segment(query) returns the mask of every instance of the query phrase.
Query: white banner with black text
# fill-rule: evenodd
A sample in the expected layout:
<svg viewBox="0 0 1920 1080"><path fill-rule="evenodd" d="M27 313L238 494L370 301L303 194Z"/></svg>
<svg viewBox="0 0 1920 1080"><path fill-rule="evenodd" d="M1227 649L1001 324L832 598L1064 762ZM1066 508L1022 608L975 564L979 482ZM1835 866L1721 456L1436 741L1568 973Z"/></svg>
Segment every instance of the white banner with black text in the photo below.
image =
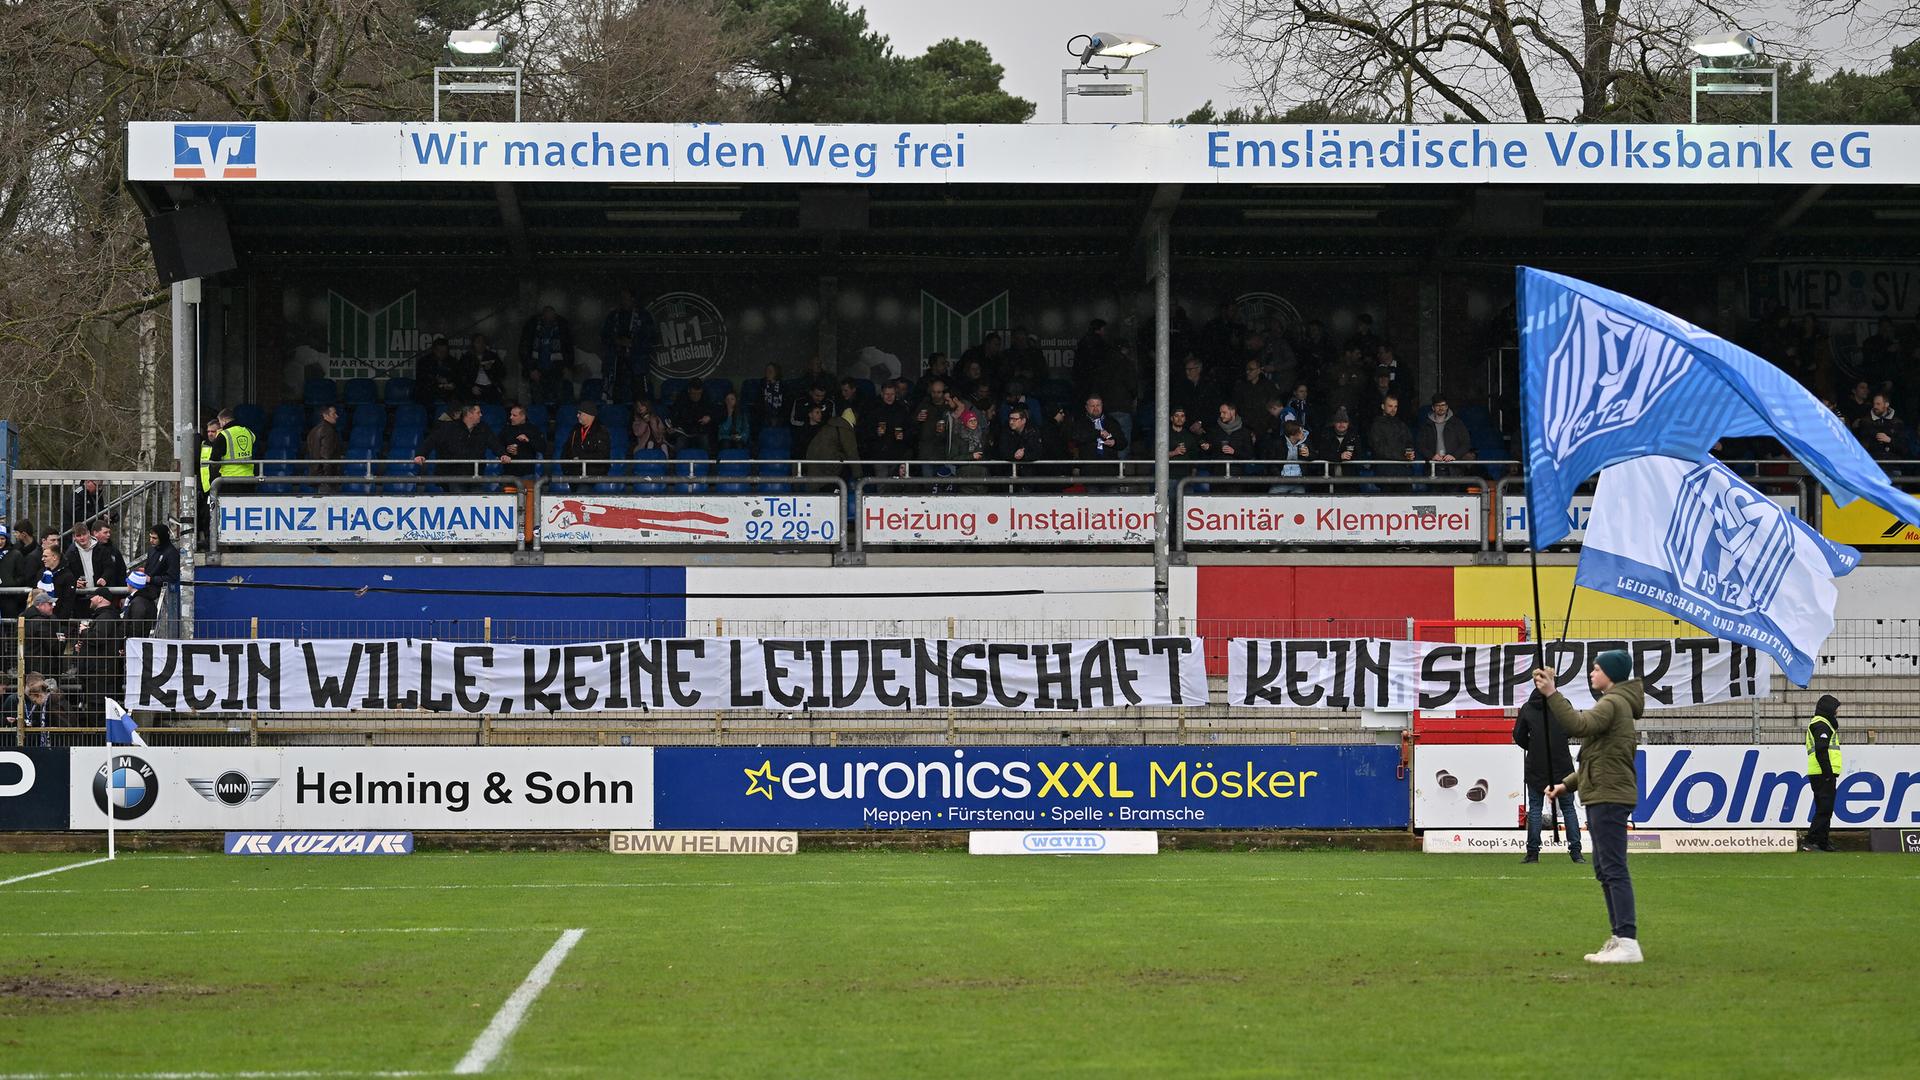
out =
<svg viewBox="0 0 1920 1080"><path fill-rule="evenodd" d="M1385 639L1233 639L1229 646L1228 704L1247 707L1367 709L1392 712L1451 712L1470 709L1516 708L1531 692L1537 645L1527 642L1480 645ZM1698 706L1717 702L1770 697L1777 667L1769 657L1746 645L1707 637L1664 639L1561 641L1546 644L1545 656L1560 689L1577 708L1590 708L1593 699L1586 676L1599 652L1623 648L1633 657L1635 677L1645 679L1648 709Z"/></svg>
<svg viewBox="0 0 1920 1080"><path fill-rule="evenodd" d="M1208 691L1199 638L1144 637L1050 642L990 642L929 639L648 639L542 646L413 640L291 639L200 641L136 639L127 648L126 705L133 711L260 712L428 711L462 715L643 710L787 709L813 711L979 708L1039 712L1205 703Z"/></svg>

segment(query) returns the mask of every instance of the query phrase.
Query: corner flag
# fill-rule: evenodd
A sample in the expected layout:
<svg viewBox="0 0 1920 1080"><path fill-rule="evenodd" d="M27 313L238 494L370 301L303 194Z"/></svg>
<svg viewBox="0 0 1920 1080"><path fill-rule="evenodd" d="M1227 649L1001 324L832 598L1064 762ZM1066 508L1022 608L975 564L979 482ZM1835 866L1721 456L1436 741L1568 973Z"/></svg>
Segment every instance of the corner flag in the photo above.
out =
<svg viewBox="0 0 1920 1080"><path fill-rule="evenodd" d="M105 715L106 739L109 745L125 745L146 746L138 732L137 724L119 701L108 697L105 702Z"/></svg>

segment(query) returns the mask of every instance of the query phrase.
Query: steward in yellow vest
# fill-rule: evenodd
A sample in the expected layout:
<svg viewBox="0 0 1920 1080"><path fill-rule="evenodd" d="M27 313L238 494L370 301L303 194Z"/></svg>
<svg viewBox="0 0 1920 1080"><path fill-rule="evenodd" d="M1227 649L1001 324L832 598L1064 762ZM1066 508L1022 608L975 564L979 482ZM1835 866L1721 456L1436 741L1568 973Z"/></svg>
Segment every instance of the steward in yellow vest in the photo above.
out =
<svg viewBox="0 0 1920 1080"><path fill-rule="evenodd" d="M1837 727L1838 699L1831 695L1824 695L1818 700L1814 716L1807 725L1805 737L1808 782L1814 802L1811 824L1801 850L1834 851L1829 834L1837 784L1842 768L1842 754Z"/></svg>

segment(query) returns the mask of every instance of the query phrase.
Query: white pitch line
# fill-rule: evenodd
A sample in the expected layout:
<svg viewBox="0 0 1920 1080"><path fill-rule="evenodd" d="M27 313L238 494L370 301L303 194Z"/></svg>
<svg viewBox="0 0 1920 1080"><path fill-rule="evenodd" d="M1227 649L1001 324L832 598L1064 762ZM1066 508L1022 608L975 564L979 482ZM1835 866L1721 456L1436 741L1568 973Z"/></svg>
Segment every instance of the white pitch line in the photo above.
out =
<svg viewBox="0 0 1920 1080"><path fill-rule="evenodd" d="M430 926L426 927L361 927L315 928L261 927L212 929L203 928L167 930L153 929L58 931L0 931L0 939L15 938L68 938L174 936L262 935L289 934L326 935L369 934L399 934L524 933L529 930L560 929L547 927L457 927ZM4 1074L0 1074L0 1080L6 1080Z"/></svg>
<svg viewBox="0 0 1920 1080"><path fill-rule="evenodd" d="M95 1080L265 1080L269 1078L338 1078L350 1077L395 1078L416 1077L434 1074L418 1071L378 1071L247 1070L229 1072L195 1071L130 1072L102 1073L97 1072L77 1073L72 1072L8 1073L0 1074L0 1080L79 1080L86 1077Z"/></svg>
<svg viewBox="0 0 1920 1080"><path fill-rule="evenodd" d="M534 1001L548 984L564 959L585 933L585 929L575 928L564 931L496 1014L485 1030L478 1036L467 1053L452 1071L460 1075L480 1073L490 1066L503 1050L524 1019Z"/></svg>
<svg viewBox="0 0 1920 1080"><path fill-rule="evenodd" d="M0 881L0 886L4 886L67 871L111 861L109 857L101 857L90 860L61 866L49 869L17 876Z"/></svg>

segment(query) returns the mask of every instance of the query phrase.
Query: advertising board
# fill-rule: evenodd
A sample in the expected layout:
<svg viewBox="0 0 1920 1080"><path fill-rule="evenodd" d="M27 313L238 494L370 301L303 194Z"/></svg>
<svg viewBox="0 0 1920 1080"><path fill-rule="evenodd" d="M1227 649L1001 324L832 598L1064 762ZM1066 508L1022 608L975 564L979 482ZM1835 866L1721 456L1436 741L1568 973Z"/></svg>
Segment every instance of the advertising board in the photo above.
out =
<svg viewBox="0 0 1920 1080"><path fill-rule="evenodd" d="M1106 495L900 496L870 495L862 499L859 512L864 544L1134 545L1152 542L1154 521L1153 498L1149 495Z"/></svg>
<svg viewBox="0 0 1920 1080"><path fill-rule="evenodd" d="M221 545L408 544L513 544L517 536L517 498L510 494L477 493L473 494L265 496L221 495L217 501L217 534Z"/></svg>
<svg viewBox="0 0 1920 1080"><path fill-rule="evenodd" d="M0 830L39 830L66 829L68 822L68 751L63 748L25 747L0 750Z"/></svg>
<svg viewBox="0 0 1920 1080"><path fill-rule="evenodd" d="M658 752L656 820L665 829L1072 829L1404 827L1408 820L1405 779L1397 777L1400 750L1394 746L1241 746L1204 748L1170 747L1086 747L661 748Z"/></svg>
<svg viewBox="0 0 1920 1080"><path fill-rule="evenodd" d="M773 495L626 495L573 493L543 495L540 501L540 533L543 544L664 545L720 544L781 546L836 543L844 527L837 496L805 494Z"/></svg>
<svg viewBox="0 0 1920 1080"><path fill-rule="evenodd" d="M1821 533L1829 539L1854 546L1890 546L1911 547L1920 546L1920 523L1899 520L1885 510L1862 499L1857 499L1843 507L1836 504L1830 495L1822 494Z"/></svg>
<svg viewBox="0 0 1920 1080"><path fill-rule="evenodd" d="M1529 539L1529 505L1524 497L1515 492L1502 498L1498 506L1501 543L1506 544L1526 544ZM1576 495L1569 501L1568 516L1570 529L1563 543L1578 546L1583 540L1593 503L1592 496ZM1773 494L1771 499L1797 517L1800 513L1800 501L1797 495Z"/></svg>
<svg viewBox="0 0 1920 1080"><path fill-rule="evenodd" d="M650 748L454 747L75 747L67 764L70 828L105 829L109 804L121 829L198 829L253 833L332 830L430 830L650 828L652 823L654 751Z"/></svg>
<svg viewBox="0 0 1920 1080"><path fill-rule="evenodd" d="M1479 544L1482 534L1482 502L1477 496L1420 494L1416 495L1193 495L1181 503L1179 518L1184 545L1217 543L1362 544L1428 545L1437 544Z"/></svg>

